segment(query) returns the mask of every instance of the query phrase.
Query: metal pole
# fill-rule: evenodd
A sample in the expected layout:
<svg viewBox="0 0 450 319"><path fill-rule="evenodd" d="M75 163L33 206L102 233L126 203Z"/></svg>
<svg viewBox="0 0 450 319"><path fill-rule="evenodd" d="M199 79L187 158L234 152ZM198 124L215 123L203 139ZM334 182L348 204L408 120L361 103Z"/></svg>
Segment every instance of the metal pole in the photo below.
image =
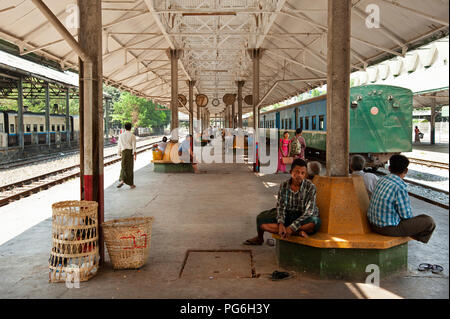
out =
<svg viewBox="0 0 450 319"><path fill-rule="evenodd" d="M326 157L327 175L334 177L340 176L345 177L349 176L349 119L350 73L351 66L350 61L351 10L352 4L351 0L344 0L338 1L328 0L328 37L327 70L328 74L327 85L327 136Z"/></svg>
<svg viewBox="0 0 450 319"><path fill-rule="evenodd" d="M237 81L238 89L238 98L237 96L238 104L238 128L243 128L242 113L243 99L242 94L242 90L245 83L245 81Z"/></svg>
<svg viewBox="0 0 450 319"><path fill-rule="evenodd" d="M23 79L21 76L18 81L18 117L17 126L16 128L18 140L18 144L22 151L24 148L24 131L23 110Z"/></svg>
<svg viewBox="0 0 450 319"><path fill-rule="evenodd" d="M83 124L83 139L82 143L83 151L83 168L81 198L90 201L96 201L98 204L98 221L100 225L104 220L104 197L103 164L104 133L103 124L103 92L102 81L103 77L102 58L102 15L101 0L78 0L78 4L80 15L79 43L82 50L87 53L89 58L80 62L80 70L82 70L80 77L80 115L82 111L83 123L80 116L80 128ZM101 230L99 233L99 248L100 262L104 263L104 240Z"/></svg>
<svg viewBox="0 0 450 319"><path fill-rule="evenodd" d="M178 98L178 60L180 56L180 50L173 49L169 49L169 55L171 63L171 135L171 139L174 141L178 141L178 131L177 131L179 123L178 120L178 107L179 103Z"/></svg>
<svg viewBox="0 0 450 319"><path fill-rule="evenodd" d="M46 135L46 144L49 146L49 150L51 146L50 129L50 107L49 88L49 84L50 83L46 82L45 87L45 115Z"/></svg>
<svg viewBox="0 0 450 319"><path fill-rule="evenodd" d="M111 98L106 98L106 103L105 120L105 136L107 140L109 138L110 124L110 114Z"/></svg>
<svg viewBox="0 0 450 319"><path fill-rule="evenodd" d="M432 100L431 105L431 109L430 128L430 144L433 145L435 144L435 129L436 111L436 100L434 97L430 100ZM437 94L435 93L432 95L434 96Z"/></svg>
<svg viewBox="0 0 450 319"><path fill-rule="evenodd" d="M260 68L260 59L262 55L262 49L250 49L249 52L252 59L253 65L253 120L254 136L255 144L254 142L255 147L254 151L255 157L255 162L253 165L253 172L259 172L259 162L258 147L259 133L257 128L259 127L259 90L260 82L259 84Z"/></svg>
<svg viewBox="0 0 450 319"><path fill-rule="evenodd" d="M66 143L70 148L71 143L70 142L70 130L71 132L70 123L70 95L69 88L67 88L66 93L66 116L65 120L66 124Z"/></svg>
<svg viewBox="0 0 450 319"><path fill-rule="evenodd" d="M194 87L196 82L194 81L187 81L187 83L189 87L189 134L193 136L194 132L193 121L194 103L194 99L193 95Z"/></svg>

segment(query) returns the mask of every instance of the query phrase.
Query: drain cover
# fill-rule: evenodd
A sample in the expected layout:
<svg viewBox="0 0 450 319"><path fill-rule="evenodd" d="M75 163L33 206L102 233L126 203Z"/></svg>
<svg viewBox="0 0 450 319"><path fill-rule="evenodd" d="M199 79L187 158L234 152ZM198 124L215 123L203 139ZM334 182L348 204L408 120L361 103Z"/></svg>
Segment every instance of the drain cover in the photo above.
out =
<svg viewBox="0 0 450 319"><path fill-rule="evenodd" d="M186 256L183 266L180 273L180 277L187 278L211 279L220 278L253 278L254 272L252 265L252 257L251 250L218 250L214 251L208 250L188 250Z"/></svg>

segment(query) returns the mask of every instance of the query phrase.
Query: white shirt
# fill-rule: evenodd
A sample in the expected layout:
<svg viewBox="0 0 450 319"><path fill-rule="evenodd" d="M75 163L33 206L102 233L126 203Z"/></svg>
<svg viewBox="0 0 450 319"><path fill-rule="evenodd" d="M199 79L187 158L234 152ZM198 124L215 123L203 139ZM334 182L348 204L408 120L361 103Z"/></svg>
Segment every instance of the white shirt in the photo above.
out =
<svg viewBox="0 0 450 319"><path fill-rule="evenodd" d="M351 174L357 176L362 176L364 181L367 192L368 192L369 198L370 199L375 188L377 182L379 178L374 174L372 173L367 173L363 171L356 171Z"/></svg>
<svg viewBox="0 0 450 319"><path fill-rule="evenodd" d="M167 145L167 142L162 142L158 144L158 149L159 149L163 152L164 152Z"/></svg>
<svg viewBox="0 0 450 319"><path fill-rule="evenodd" d="M136 151L136 138L134 134L133 135L130 131L126 131L119 136L118 145L118 154L120 155L123 150L129 149L133 151L133 155Z"/></svg>

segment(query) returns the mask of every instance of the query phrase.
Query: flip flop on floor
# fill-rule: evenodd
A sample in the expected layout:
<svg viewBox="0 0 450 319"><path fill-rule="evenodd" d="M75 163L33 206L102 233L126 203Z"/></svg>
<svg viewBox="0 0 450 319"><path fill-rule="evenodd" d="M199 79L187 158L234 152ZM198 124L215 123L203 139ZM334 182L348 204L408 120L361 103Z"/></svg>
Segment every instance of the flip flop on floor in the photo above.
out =
<svg viewBox="0 0 450 319"><path fill-rule="evenodd" d="M294 273L290 272L281 272L276 270L268 277L273 281L278 281L293 278L295 277Z"/></svg>
<svg viewBox="0 0 450 319"><path fill-rule="evenodd" d="M253 241L249 239L244 242L242 243L245 245L262 245L263 243L264 242L259 242Z"/></svg>
<svg viewBox="0 0 450 319"><path fill-rule="evenodd" d="M434 265L433 265L431 269L433 271L431 272L435 274L439 274L443 271L443 267L440 265L436 265L438 264Z"/></svg>
<svg viewBox="0 0 450 319"><path fill-rule="evenodd" d="M421 263L423 264L419 264L418 269L420 271L425 271L430 270L433 272L431 273L437 274L441 273L443 271L443 267L440 265L435 265L427 263Z"/></svg>

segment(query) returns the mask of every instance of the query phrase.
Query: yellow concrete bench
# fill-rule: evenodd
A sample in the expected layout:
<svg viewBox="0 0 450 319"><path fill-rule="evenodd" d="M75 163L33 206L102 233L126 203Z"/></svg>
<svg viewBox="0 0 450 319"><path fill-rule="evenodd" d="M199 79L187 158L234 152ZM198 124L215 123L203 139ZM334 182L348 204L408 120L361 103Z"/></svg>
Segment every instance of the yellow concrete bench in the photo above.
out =
<svg viewBox="0 0 450 319"><path fill-rule="evenodd" d="M408 237L392 237L380 235L376 233L369 233L362 235L333 235L320 232L309 236L309 238L305 238L298 236L291 236L286 239L282 239L279 235L275 234L272 235L273 238L303 245L319 248L342 248L365 249L387 249L407 242L411 239Z"/></svg>
<svg viewBox="0 0 450 319"><path fill-rule="evenodd" d="M169 173L184 172L193 172L192 163L185 163L181 160L179 154L178 156L179 143L168 142L162 160L154 160L150 161L154 164L154 171L157 172Z"/></svg>
<svg viewBox="0 0 450 319"><path fill-rule="evenodd" d="M319 209L322 225L319 232L306 238L298 236L291 236L287 239L283 239L274 233L273 238L303 245L320 248L343 248L366 249L386 249L403 244L412 239L409 237L397 237L385 236L372 232L366 214L369 204L369 200L362 177L359 176L350 178L344 182L340 179L330 181L328 177L316 176L313 181L316 185L317 189L317 205ZM330 210L330 207L342 207L343 211ZM323 181L327 178L327 182Z"/></svg>
<svg viewBox="0 0 450 319"><path fill-rule="evenodd" d="M286 239L281 239L276 233L271 236L276 239L276 252L279 265L284 268L318 275L325 278L356 280L365 280L367 276L366 267L373 264L378 266L382 277L407 269L407 254L409 237L395 237L385 236L372 232L366 216L369 200L362 177L334 177L316 176L313 181L317 188L316 199L322 223L319 232L308 237L292 236Z"/></svg>

